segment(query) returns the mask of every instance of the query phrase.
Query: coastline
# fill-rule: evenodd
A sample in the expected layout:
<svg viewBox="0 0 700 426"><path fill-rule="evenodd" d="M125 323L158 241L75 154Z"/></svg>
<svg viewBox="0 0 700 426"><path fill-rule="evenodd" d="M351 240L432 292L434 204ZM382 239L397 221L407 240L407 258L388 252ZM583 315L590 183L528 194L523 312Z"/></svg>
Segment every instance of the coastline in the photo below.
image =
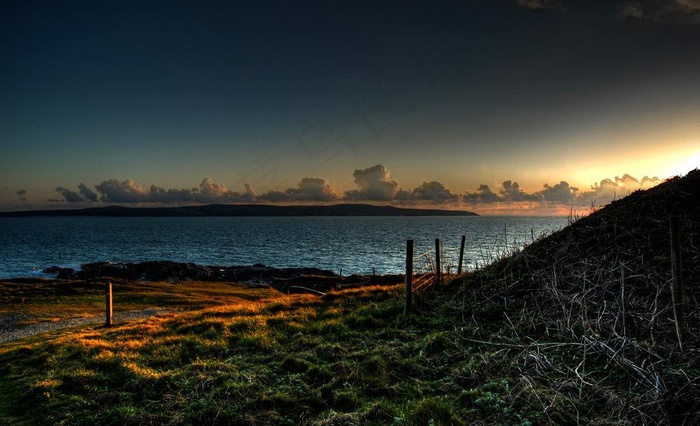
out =
<svg viewBox="0 0 700 426"><path fill-rule="evenodd" d="M287 293L290 287L302 286L319 291L325 291L346 286L365 284L384 284L391 285L403 282L403 275L397 274L375 275L355 275L343 276L332 271L316 268L279 268L258 264L247 266L217 266L167 261L149 261L136 263L100 262L84 264L79 270L56 266L44 269L43 273L55 275L55 278L31 278L21 277L0 279L0 282L49 282L53 280L78 280L82 281L111 280L182 283L193 281L202 282L226 282L252 286L268 286Z"/></svg>
<svg viewBox="0 0 700 426"><path fill-rule="evenodd" d="M235 217L261 216L268 217L297 217L348 216L479 216L475 213L463 210L453 210L402 208L391 206L379 206L364 204L308 205L289 205L241 204L237 205L209 204L210 205L170 207L134 207L112 206L77 209L35 210L0 212L0 217L34 217L79 216L127 217L189 217L212 216Z"/></svg>

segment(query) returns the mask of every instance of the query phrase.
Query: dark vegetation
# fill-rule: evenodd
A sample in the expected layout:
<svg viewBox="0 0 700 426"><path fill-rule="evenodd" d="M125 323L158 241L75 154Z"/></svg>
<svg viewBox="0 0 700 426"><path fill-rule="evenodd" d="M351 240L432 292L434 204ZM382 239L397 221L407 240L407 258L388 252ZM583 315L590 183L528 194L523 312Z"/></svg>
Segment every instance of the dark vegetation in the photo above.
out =
<svg viewBox="0 0 700 426"><path fill-rule="evenodd" d="M367 286L332 292L323 297L284 294L251 287L247 297L231 297L218 306L106 328L88 327L57 337L36 337L0 345L0 423L29 424L445 425L490 424L698 424L700 416L700 365L698 283L700 268L698 221L700 214L700 172L695 171L643 192L638 192L574 222L570 226L484 268L420 295L410 318L403 318L402 286ZM683 264L683 338L680 346L670 292L671 276L669 217L680 216ZM177 293L194 283L167 284Z"/></svg>
<svg viewBox="0 0 700 426"><path fill-rule="evenodd" d="M650 190L637 192L577 221L566 228L533 244L525 250L503 259L462 280L462 317L475 349L502 348L501 356L511 364L505 373L513 386L521 387L520 397L541 406L546 420L551 423L644 424L698 424L700 417L700 340L700 291L697 285L700 279L700 172L696 169L683 178L673 178ZM682 252L683 301L682 347L676 333L671 291L670 217L678 217Z"/></svg>

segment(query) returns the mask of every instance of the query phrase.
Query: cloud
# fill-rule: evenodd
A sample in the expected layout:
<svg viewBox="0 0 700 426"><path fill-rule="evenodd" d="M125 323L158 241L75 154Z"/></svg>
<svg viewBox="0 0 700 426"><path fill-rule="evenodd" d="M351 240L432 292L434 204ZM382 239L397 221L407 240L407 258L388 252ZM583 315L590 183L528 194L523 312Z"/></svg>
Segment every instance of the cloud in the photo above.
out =
<svg viewBox="0 0 700 426"><path fill-rule="evenodd" d="M592 186L590 191L582 191L565 181L552 185L545 183L542 190L532 193L528 193L522 190L517 182L507 180L497 186L495 191L485 184L480 185L475 192L467 192L460 197L463 203L471 205L493 205L498 203L512 205L526 205L546 207L558 206L577 207L586 207L601 206L623 197L637 190L650 188L660 183L659 177L646 177L639 180L626 173L621 177L610 178L604 179Z"/></svg>
<svg viewBox="0 0 700 426"><path fill-rule="evenodd" d="M536 194L529 194L524 192L520 187L519 183L511 180L507 180L500 183L497 192L492 191L488 185L482 184L478 187L476 193L466 193L462 196L463 201L471 204L478 203L519 202L534 202L538 201L542 198Z"/></svg>
<svg viewBox="0 0 700 426"><path fill-rule="evenodd" d="M398 183L392 179L390 171L383 165L380 164L366 169L356 169L353 174L358 190L345 191L345 198L349 200L361 200L390 201L394 199L398 191Z"/></svg>
<svg viewBox="0 0 700 426"><path fill-rule="evenodd" d="M200 183L198 187L189 189L164 188L153 185L146 191L141 185L130 179L122 181L111 179L103 182L95 187L98 192L102 194L99 198L101 202L130 204L147 203L181 204L192 203L217 203L250 202L255 201L255 193L251 185L246 185L244 193L229 190L225 185L216 182L210 178L206 177Z"/></svg>
<svg viewBox="0 0 700 426"><path fill-rule="evenodd" d="M79 193L63 187L55 187L55 191L61 194L67 202L72 203L80 202L84 202L85 200Z"/></svg>
<svg viewBox="0 0 700 426"><path fill-rule="evenodd" d="M199 203L203 204L220 203L252 203L260 201L275 202L304 201L330 201L338 199L338 195L327 180L320 178L304 177L295 188L290 188L285 191L270 191L265 194L258 195L250 184L244 184L244 192L231 191L224 185L206 176L197 187L180 189L176 188L168 189L154 185L147 189L130 178L122 181L115 179L106 180L95 186L97 193L93 192L85 184L80 184L78 192L62 187L55 188L68 202L100 201L104 203L127 204L180 204Z"/></svg>
<svg viewBox="0 0 700 426"><path fill-rule="evenodd" d="M489 186L485 184L481 184L477 189L475 193L465 193L462 198L464 202L471 203L494 203L504 201L504 199L497 194L492 191Z"/></svg>
<svg viewBox="0 0 700 426"><path fill-rule="evenodd" d="M260 201L276 203L286 202L289 200L289 196L286 192L271 190L266 193L258 195L256 198L257 201Z"/></svg>
<svg viewBox="0 0 700 426"><path fill-rule="evenodd" d="M289 201L330 201L338 199L338 197L328 182L324 178L306 177L299 181L298 188L293 188L287 189L286 193Z"/></svg>
<svg viewBox="0 0 700 426"><path fill-rule="evenodd" d="M100 201L108 203L141 203L149 201L147 194L143 190L142 186L131 179L128 179L121 182L115 179L109 179L94 187L101 193Z"/></svg>
<svg viewBox="0 0 700 426"><path fill-rule="evenodd" d="M420 201L420 202L427 201L434 203L443 203L457 201L460 195L454 194L441 183L437 181L424 181L419 186L412 190L408 190L400 189L398 183L392 178L391 173L386 166L379 164L365 169L356 169L353 174L355 184L359 189L346 191L343 199L355 201L359 200L374 201L397 201L401 202Z"/></svg>
<svg viewBox="0 0 700 426"><path fill-rule="evenodd" d="M587 201L592 205L603 205L620 198L624 197L637 190L649 189L662 181L657 177L650 177L646 176L640 181L626 173L621 177L616 177L613 179L607 178L591 186L591 191L582 192L579 199Z"/></svg>
<svg viewBox="0 0 700 426"><path fill-rule="evenodd" d="M173 189L175 188L167 189L152 185L149 190L148 195L144 194L144 197L149 198L149 202L170 204L196 202L195 195L196 189Z"/></svg>
<svg viewBox="0 0 700 426"><path fill-rule="evenodd" d="M245 198L242 194L227 189L225 185L216 182L207 177L203 179L198 188L192 190L194 200L201 203L229 202L240 201Z"/></svg>
<svg viewBox="0 0 700 426"><path fill-rule="evenodd" d="M256 198L256 193L251 184L246 183L245 185L244 183L245 192L243 196L250 199L251 200L255 200Z"/></svg>
<svg viewBox="0 0 700 426"><path fill-rule="evenodd" d="M64 187L56 187L54 190L63 196L63 200L55 199L51 199L48 201L54 202L58 202L65 201L70 203L91 202L98 202L98 195L87 187L85 184L81 183L78 187L79 191L75 191Z"/></svg>
<svg viewBox="0 0 700 426"><path fill-rule="evenodd" d="M416 188L411 191L403 191L409 196L411 200L422 201L429 201L435 203L443 203L457 200L459 196L452 193L442 183L435 181L424 182Z"/></svg>
<svg viewBox="0 0 700 426"><path fill-rule="evenodd" d="M201 203L213 203L237 201L241 199L241 194L230 190L224 185L216 182L212 179L206 176L200 183L198 188L192 188L192 197L194 201Z"/></svg>
<svg viewBox="0 0 700 426"><path fill-rule="evenodd" d="M520 6L531 11L535 12L552 11L561 12L565 12L564 8L559 1L553 0L517 0L516 3Z"/></svg>
<svg viewBox="0 0 700 426"><path fill-rule="evenodd" d="M638 3L624 3L620 8L617 15L618 19L623 21L628 20L652 20L653 18L645 9L643 6Z"/></svg>
<svg viewBox="0 0 700 426"><path fill-rule="evenodd" d="M657 177L645 177L639 180L626 173L620 177L603 179L591 186L590 190L582 191L563 180L556 184L543 184L542 189L532 193L526 192L515 180L505 180L492 188L485 184L479 185L474 192L454 193L438 181L424 181L414 189L401 189L387 168L381 164L365 169L356 169L353 174L358 189L345 192L343 199L349 202L360 200L416 205L429 203L453 207L461 203L472 207L481 206L477 211L485 212L510 210L528 212L543 211L560 212L563 208L585 208L601 206L641 189L646 189L661 183ZM243 192L232 191L224 185L206 176L197 187L181 189L172 188L168 189L153 185L147 189L130 178L122 181L115 179L106 180L94 187L96 191L92 191L82 182L78 187L78 191L59 186L54 190L63 196L63 200L52 200L72 203L87 202L97 202L121 204L166 204L257 203L328 202L341 199L327 179L319 177L303 177L296 186L283 191L273 190L258 195L250 184L245 184ZM27 191L19 190L16 195L23 197Z"/></svg>
<svg viewBox="0 0 700 426"><path fill-rule="evenodd" d="M499 193L504 200L509 201L515 202L530 201L538 201L539 197L534 194L528 194L523 191L518 183L510 180L502 182Z"/></svg>
<svg viewBox="0 0 700 426"><path fill-rule="evenodd" d="M663 22L681 24L696 24L700 23L700 0L640 0L624 2L619 6L617 14L617 19L623 21L637 20L638 21Z"/></svg>
<svg viewBox="0 0 700 426"><path fill-rule="evenodd" d="M538 193L539 196L542 200L550 202L567 203L574 201L578 197L579 189L571 186L566 181L561 181L561 182L552 186L548 184L544 183L544 189Z"/></svg>
<svg viewBox="0 0 700 426"><path fill-rule="evenodd" d="M687 22L691 24L700 24L700 0L676 0L678 7L679 12L676 14L681 16L678 20L682 22Z"/></svg>
<svg viewBox="0 0 700 426"><path fill-rule="evenodd" d="M692 11L696 11L700 10L700 0L676 0L677 3Z"/></svg>
<svg viewBox="0 0 700 426"><path fill-rule="evenodd" d="M80 194L87 200L91 202L96 202L98 201L98 197L96 193L89 189L85 184L81 183L78 188L79 188Z"/></svg>

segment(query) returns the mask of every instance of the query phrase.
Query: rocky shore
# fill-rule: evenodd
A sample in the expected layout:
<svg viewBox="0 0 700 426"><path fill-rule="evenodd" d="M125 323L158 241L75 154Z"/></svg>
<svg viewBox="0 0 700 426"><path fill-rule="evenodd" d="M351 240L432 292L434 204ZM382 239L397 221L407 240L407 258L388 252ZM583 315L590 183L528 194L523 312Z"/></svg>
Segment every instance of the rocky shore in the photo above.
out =
<svg viewBox="0 0 700 426"><path fill-rule="evenodd" d="M56 279L89 280L110 278L134 281L151 281L182 282L193 281L216 282L233 282L252 285L267 285L288 293L290 287L301 286L320 291L326 291L343 286L357 284L395 284L403 282L403 275L371 275L367 276L359 275L342 276L331 271L314 268L276 268L258 264L247 266L208 266L191 263L182 263L167 261L148 261L150 262L132 263L100 262L81 265L79 270L55 266L45 269L43 273L56 274Z"/></svg>

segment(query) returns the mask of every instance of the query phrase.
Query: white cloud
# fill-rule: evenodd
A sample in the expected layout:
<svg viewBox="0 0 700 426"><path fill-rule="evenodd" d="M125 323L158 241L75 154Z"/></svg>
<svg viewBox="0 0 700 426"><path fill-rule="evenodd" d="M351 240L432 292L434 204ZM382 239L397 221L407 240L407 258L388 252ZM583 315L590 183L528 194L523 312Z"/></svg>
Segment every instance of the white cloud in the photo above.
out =
<svg viewBox="0 0 700 426"><path fill-rule="evenodd" d="M613 178L604 179L596 183L587 191L581 191L564 180L552 185L545 183L540 191L529 193L523 190L515 180L505 180L493 189L485 184L478 186L475 192L454 193L438 181L425 181L413 189L399 189L399 184L392 179L390 171L382 164L365 169L355 170L353 174L358 189L345 192L344 201L379 201L405 204L429 202L435 204L455 205L461 202L470 205L492 205L497 208L512 206L543 207L552 208L557 206L578 207L590 207L604 205L640 189L647 189L661 183L657 177L645 177L639 180L628 174ZM327 202L340 199L338 194L326 179L318 177L305 177L293 188L289 188L284 191L272 190L258 195L251 185L245 183L243 192L230 191L226 186L207 177L203 179L197 187L189 189L164 188L153 185L146 191L140 184L131 179L120 181L113 178L95 186L96 193L81 183L78 192L61 186L54 189L69 203L101 201L105 203L128 204L254 203ZM22 199L27 191L19 190L16 194Z"/></svg>
<svg viewBox="0 0 700 426"><path fill-rule="evenodd" d="M424 201L430 201L436 203L441 203L450 201L454 201L458 199L458 195L451 193L442 183L435 181L424 182L416 188L409 192L413 200Z"/></svg>
<svg viewBox="0 0 700 426"><path fill-rule="evenodd" d="M326 179L313 177L304 177L299 183L297 188L291 188L286 191L289 201L329 201L336 200L338 197Z"/></svg>
<svg viewBox="0 0 700 426"><path fill-rule="evenodd" d="M572 202L578 197L579 189L574 187L571 187L568 182L560 181L561 182L552 186L545 183L544 185L544 189L537 194L545 201L551 202L568 203Z"/></svg>
<svg viewBox="0 0 700 426"><path fill-rule="evenodd" d="M139 203L148 201L148 197L144 192L142 186L131 179L128 179L121 182L115 179L110 179L103 182L95 187L102 195L99 199L104 202L125 203Z"/></svg>
<svg viewBox="0 0 700 426"><path fill-rule="evenodd" d="M366 169L356 169L353 174L358 189L345 192L345 198L352 200L361 200L390 201L394 199L398 190L398 183L392 179L390 171L385 166L380 164Z"/></svg>

